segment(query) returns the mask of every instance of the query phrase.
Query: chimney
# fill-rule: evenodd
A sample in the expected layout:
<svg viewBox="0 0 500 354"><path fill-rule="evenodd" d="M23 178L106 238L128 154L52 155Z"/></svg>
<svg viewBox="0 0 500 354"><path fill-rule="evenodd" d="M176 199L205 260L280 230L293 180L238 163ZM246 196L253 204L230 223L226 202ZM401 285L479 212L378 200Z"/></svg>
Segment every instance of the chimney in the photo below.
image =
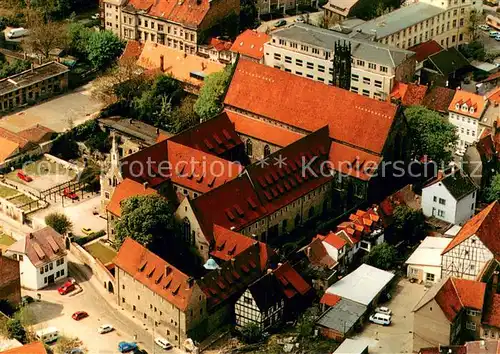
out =
<svg viewBox="0 0 500 354"><path fill-rule="evenodd" d="M147 189L148 187L148 182L147 181L143 183L144 189Z"/></svg>
<svg viewBox="0 0 500 354"><path fill-rule="evenodd" d="M129 120L129 124L132 125L133 124L133 120L131 117Z"/></svg>
<svg viewBox="0 0 500 354"><path fill-rule="evenodd" d="M164 72L164 56L162 55L160 55L160 68L161 72Z"/></svg>
<svg viewBox="0 0 500 354"><path fill-rule="evenodd" d="M308 246L306 249L306 254L309 259L310 257L311 249L312 248Z"/></svg>
<svg viewBox="0 0 500 354"><path fill-rule="evenodd" d="M165 276L168 276L172 271L171 267L168 265L166 265L165 268Z"/></svg>
<svg viewBox="0 0 500 354"><path fill-rule="evenodd" d="M156 128L156 135L159 135L160 133L160 132L159 128Z"/></svg>
<svg viewBox="0 0 500 354"><path fill-rule="evenodd" d="M33 234L31 233L29 233L28 236L30 239L33 239Z"/></svg>
<svg viewBox="0 0 500 354"><path fill-rule="evenodd" d="M498 284L499 272L500 271L494 271L493 274L492 278L492 282L491 289L493 293L497 293Z"/></svg>
<svg viewBox="0 0 500 354"><path fill-rule="evenodd" d="M189 289L193 287L194 283L194 279L193 277L189 277L186 282L187 282L187 285Z"/></svg>

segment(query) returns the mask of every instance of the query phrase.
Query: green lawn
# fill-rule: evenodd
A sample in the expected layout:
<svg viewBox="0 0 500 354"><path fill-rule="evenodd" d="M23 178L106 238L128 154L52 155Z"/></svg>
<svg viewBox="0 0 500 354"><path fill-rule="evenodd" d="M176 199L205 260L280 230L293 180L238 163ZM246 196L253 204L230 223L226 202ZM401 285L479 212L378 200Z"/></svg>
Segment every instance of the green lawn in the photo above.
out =
<svg viewBox="0 0 500 354"><path fill-rule="evenodd" d="M16 242L15 239L8 235L1 233L0 234L0 245L10 246Z"/></svg>
<svg viewBox="0 0 500 354"><path fill-rule="evenodd" d="M33 199L24 194L22 194L14 198L10 199L10 202L17 206L23 205L30 202L34 201Z"/></svg>
<svg viewBox="0 0 500 354"><path fill-rule="evenodd" d="M2 185L0 185L0 197L4 198L12 196L17 194L20 193L20 192L12 188L7 187Z"/></svg>
<svg viewBox="0 0 500 354"><path fill-rule="evenodd" d="M117 252L112 249L111 248L106 246L102 243L98 241L86 246L85 247L85 248L93 257L98 259L104 264L111 263L115 256L116 256Z"/></svg>
<svg viewBox="0 0 500 354"><path fill-rule="evenodd" d="M71 178L75 177L76 173L72 170L68 170L63 166L49 160L44 157L27 165L23 166L23 170L28 176L37 177L35 176L58 175L67 175ZM17 170L13 171L5 176L9 179L18 182L22 182L17 176Z"/></svg>

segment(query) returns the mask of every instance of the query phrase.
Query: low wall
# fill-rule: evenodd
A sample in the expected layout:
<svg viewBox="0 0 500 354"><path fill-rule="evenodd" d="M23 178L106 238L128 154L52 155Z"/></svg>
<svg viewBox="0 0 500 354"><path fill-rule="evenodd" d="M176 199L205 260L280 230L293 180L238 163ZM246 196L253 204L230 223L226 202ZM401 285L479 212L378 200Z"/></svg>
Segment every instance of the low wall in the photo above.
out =
<svg viewBox="0 0 500 354"><path fill-rule="evenodd" d="M89 266L94 274L101 283L108 291L113 292L115 288L115 279L113 275L109 271L98 259L96 259L82 247L76 243L72 241L70 249L71 254L75 256L79 261ZM112 285L112 289L108 288L110 281Z"/></svg>
<svg viewBox="0 0 500 354"><path fill-rule="evenodd" d="M82 168L81 168L76 165L64 160L50 154L46 153L45 152L44 157L48 160L61 165L68 169L72 170L78 173L81 172Z"/></svg>

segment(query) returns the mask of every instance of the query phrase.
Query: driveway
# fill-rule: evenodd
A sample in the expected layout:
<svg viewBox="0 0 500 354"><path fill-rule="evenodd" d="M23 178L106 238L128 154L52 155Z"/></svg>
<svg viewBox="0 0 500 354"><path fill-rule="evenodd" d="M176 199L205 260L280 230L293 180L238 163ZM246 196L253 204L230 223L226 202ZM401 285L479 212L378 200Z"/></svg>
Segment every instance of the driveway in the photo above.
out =
<svg viewBox="0 0 500 354"><path fill-rule="evenodd" d="M413 317L412 310L416 304L424 294L426 290L423 285L410 283L406 278L402 278L396 286L392 294L393 296L391 300L383 305L389 307L393 312L391 325L386 327L367 322L362 332L353 338L361 340L369 344L369 353L412 353L413 327Z"/></svg>
<svg viewBox="0 0 500 354"><path fill-rule="evenodd" d="M90 119L94 118L94 114L98 112L103 106L101 103L92 99L90 90L92 85L92 82L77 89L51 99L26 109L0 118L0 127L4 128L13 132L18 132L38 124L45 126L57 132L62 132L70 128L70 126L76 126Z"/></svg>
<svg viewBox="0 0 500 354"><path fill-rule="evenodd" d="M22 295L32 295L35 299L38 292L41 296L41 301L29 305L28 317L32 322L33 331L55 325L64 336L79 338L90 354L118 353L117 346L120 341L134 341L134 336L137 336L137 342L141 348L145 348L150 353L156 353L183 354L182 350L177 349L165 351L153 344L153 337L150 330L140 321L131 318L128 313L107 302L114 301L114 296L108 294L104 295L95 287L101 283L88 276L88 273L81 270L85 266L70 257L69 272L77 281L83 291L76 290L64 296L58 294L57 289L58 284L50 288L37 291L22 290ZM116 329L112 332L101 335L97 334L97 328L103 324L111 324ZM79 321L74 321L70 316L77 311L86 311L90 316Z"/></svg>

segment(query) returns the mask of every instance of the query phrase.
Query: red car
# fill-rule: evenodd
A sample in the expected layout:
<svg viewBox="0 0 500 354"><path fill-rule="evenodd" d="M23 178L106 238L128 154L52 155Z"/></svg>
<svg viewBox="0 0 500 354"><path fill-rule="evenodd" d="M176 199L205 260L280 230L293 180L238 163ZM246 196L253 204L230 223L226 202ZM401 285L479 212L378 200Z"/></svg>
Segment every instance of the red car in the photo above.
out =
<svg viewBox="0 0 500 354"><path fill-rule="evenodd" d="M72 200L78 200L79 198L77 194L73 192L69 192L71 191L67 188L65 188L63 192L63 195L68 198Z"/></svg>
<svg viewBox="0 0 500 354"><path fill-rule="evenodd" d="M72 316L73 319L77 321L78 321L84 318L88 317L88 313L84 311L76 311Z"/></svg>
<svg viewBox="0 0 500 354"><path fill-rule="evenodd" d="M59 294L61 295L65 295L70 292L74 290L75 288L75 286L73 282L72 281L68 281L60 287L58 289Z"/></svg>
<svg viewBox="0 0 500 354"><path fill-rule="evenodd" d="M17 173L17 177L22 180L26 182L31 182L33 179L29 176L25 174L22 170L19 170Z"/></svg>

